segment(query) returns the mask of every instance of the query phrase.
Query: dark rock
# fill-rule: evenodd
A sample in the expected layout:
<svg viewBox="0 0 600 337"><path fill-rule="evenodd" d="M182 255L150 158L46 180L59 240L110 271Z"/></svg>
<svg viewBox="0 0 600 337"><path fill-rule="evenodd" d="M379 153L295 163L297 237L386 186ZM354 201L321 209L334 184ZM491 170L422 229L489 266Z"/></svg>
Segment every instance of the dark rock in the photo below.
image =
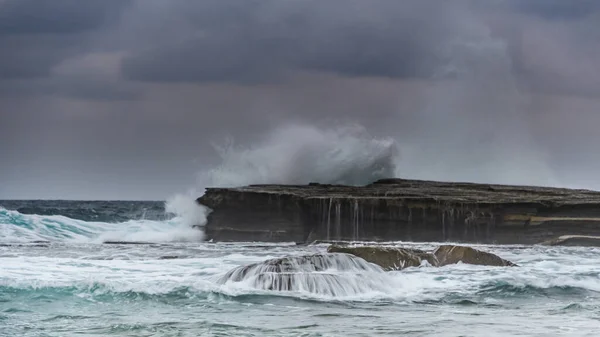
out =
<svg viewBox="0 0 600 337"><path fill-rule="evenodd" d="M163 260L178 259L182 258L182 257L174 255L172 256L168 255L170 256L163 256L159 257L159 260Z"/></svg>
<svg viewBox="0 0 600 337"><path fill-rule="evenodd" d="M565 236L561 236L552 240L541 243L542 245L555 246L571 246L594 247L600 247L600 236L593 236L571 235L567 235Z"/></svg>
<svg viewBox="0 0 600 337"><path fill-rule="evenodd" d="M600 192L557 188L440 182L397 179L385 179L366 186L348 186L315 184L305 185L254 185L236 188L209 188L197 201L211 209L205 229L207 239L218 241L312 242L318 240L405 241L494 243L499 244L535 244L563 235L600 236Z"/></svg>
<svg viewBox="0 0 600 337"><path fill-rule="evenodd" d="M328 248L328 252L335 253L345 253L354 255L379 266L386 270L399 270L410 267L416 267L421 266L422 262L426 261L433 266L438 266L437 258L431 253L415 249L385 247L367 246L357 246L357 247L333 245Z"/></svg>
<svg viewBox="0 0 600 337"><path fill-rule="evenodd" d="M112 245L150 245L155 243L147 242L129 241L104 241L103 244Z"/></svg>
<svg viewBox="0 0 600 337"><path fill-rule="evenodd" d="M464 246L444 245L437 248L433 253L439 262L439 266L443 266L460 262L468 264L492 266L515 266L515 264L507 260L505 260L491 253L486 252L474 249L474 248Z"/></svg>
<svg viewBox="0 0 600 337"><path fill-rule="evenodd" d="M379 246L356 246L358 247L333 245L328 248L328 252L335 253L345 253L354 255L379 266L386 270L399 270L410 267L416 267L421 265L423 261L427 261L431 266L442 266L450 264L455 264L459 262L470 264L496 266L515 266L512 262L503 259L493 254L477 250L470 247L462 246L445 245L437 248L433 253L415 249L391 247Z"/></svg>

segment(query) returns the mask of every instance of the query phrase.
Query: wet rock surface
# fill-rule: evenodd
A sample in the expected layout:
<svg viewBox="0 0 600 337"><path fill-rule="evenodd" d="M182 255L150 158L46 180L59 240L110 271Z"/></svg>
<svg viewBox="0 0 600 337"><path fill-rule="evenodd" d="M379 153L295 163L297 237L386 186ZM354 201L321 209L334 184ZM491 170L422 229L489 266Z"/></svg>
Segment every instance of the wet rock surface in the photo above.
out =
<svg viewBox="0 0 600 337"><path fill-rule="evenodd" d="M354 255L379 266L386 270L400 270L405 268L421 266L423 261L427 261L430 265L437 266L438 262L436 256L431 253L415 249L402 248L384 247L365 246L359 247L346 247L338 245L333 245L328 248L328 252L335 253L345 253Z"/></svg>
<svg viewBox="0 0 600 337"><path fill-rule="evenodd" d="M307 291L311 293L332 296L342 296L360 293L367 289L375 289L382 286L386 286L385 271L396 271L411 267L419 267L424 265L425 260L429 266L436 267L461 262L481 265L500 266L513 266L514 264L493 254L461 246L441 246L432 253L416 249L379 246L349 246L333 245L328 248L327 253L301 256L293 256L271 259L265 261L237 267L229 271L218 280L219 284L241 283L259 290L292 292L297 291Z"/></svg>
<svg viewBox="0 0 600 337"><path fill-rule="evenodd" d="M541 243L542 245L555 246L577 246L596 247L600 247L600 236L593 236L571 235L567 235L565 236L561 236L557 238Z"/></svg>
<svg viewBox="0 0 600 337"><path fill-rule="evenodd" d="M211 209L205 229L207 239L217 241L259 241L304 243L321 240L337 240L441 242L445 241L508 244L535 244L566 235L600 236L600 192L557 188L426 181L398 179L384 179L365 186L348 186L315 184L303 185L254 185L236 188L209 188L197 201Z"/></svg>
<svg viewBox="0 0 600 337"><path fill-rule="evenodd" d="M243 282L247 285L259 290L280 291L307 291L314 294L333 296L341 296L359 293L370 286L378 274L384 273L383 269L360 258L349 254L333 253L278 258L234 268L223 276L219 281L220 284Z"/></svg>
<svg viewBox="0 0 600 337"><path fill-rule="evenodd" d="M468 264L491 266L515 266L515 264L507 260L501 258L494 254L469 247L464 246L444 245L437 248L433 253L436 257L439 263L438 266L443 266L451 264L455 264L460 262Z"/></svg>
<svg viewBox="0 0 600 337"><path fill-rule="evenodd" d="M494 254L465 246L448 245L444 245L437 248L432 252L428 252L415 249L402 248L379 246L345 246L333 245L328 248L328 252L334 252L351 254L382 267L385 270L399 270L410 267L416 267L421 266L423 261L427 261L432 266L439 267L451 264L456 264L460 262L468 264L491 266L515 266L515 264Z"/></svg>

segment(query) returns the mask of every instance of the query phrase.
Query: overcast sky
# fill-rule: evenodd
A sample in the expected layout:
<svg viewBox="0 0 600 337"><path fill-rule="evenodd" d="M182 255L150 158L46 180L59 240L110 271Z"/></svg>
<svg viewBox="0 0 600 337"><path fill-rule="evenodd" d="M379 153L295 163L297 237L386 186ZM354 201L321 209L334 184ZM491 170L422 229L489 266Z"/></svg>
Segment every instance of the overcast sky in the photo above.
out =
<svg viewBox="0 0 600 337"><path fill-rule="evenodd" d="M274 130L294 123L324 128L350 122L362 124L374 137L392 137L398 144L400 160L398 171L402 177L537 184L600 189L600 0L452 0L84 0L0 0L0 198L135 199L163 199L196 185L198 173L220 163L211 143L232 135L237 144L253 144Z"/></svg>

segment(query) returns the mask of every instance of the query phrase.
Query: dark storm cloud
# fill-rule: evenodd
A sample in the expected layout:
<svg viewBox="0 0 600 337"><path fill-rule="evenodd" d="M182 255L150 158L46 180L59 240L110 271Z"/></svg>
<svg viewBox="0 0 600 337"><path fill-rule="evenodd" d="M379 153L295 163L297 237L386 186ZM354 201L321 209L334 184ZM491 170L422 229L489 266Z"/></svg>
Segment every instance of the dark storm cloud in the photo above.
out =
<svg viewBox="0 0 600 337"><path fill-rule="evenodd" d="M129 0L59 0L55 1L35 0L6 0L0 3L0 35L33 34L71 34L92 31L113 20L118 16L121 9L128 4Z"/></svg>
<svg viewBox="0 0 600 337"><path fill-rule="evenodd" d="M450 37L455 27L450 24L448 17L454 15L452 7L436 1L394 1L382 0L366 2L362 1L296 1L284 2L266 0L260 1L200 4L194 9L182 15L199 34L180 39L175 36L162 43L138 51L124 62L123 72L133 79L148 81L171 81L208 82L212 81L253 82L269 81L290 71L300 70L329 72L352 76L421 77L431 75L433 66L439 63L439 45L446 38Z"/></svg>
<svg viewBox="0 0 600 337"><path fill-rule="evenodd" d="M83 1L71 0L46 1L42 0L7 0L0 3L0 70L0 80L24 78L50 77L51 68L65 59L91 48L89 39L106 25L113 24L118 20L120 11L128 5L129 0L89 0Z"/></svg>
<svg viewBox="0 0 600 337"><path fill-rule="evenodd" d="M185 24L166 38L133 49L132 55L124 60L123 72L129 79L153 82L203 82L266 83L287 77L297 71L318 71L358 77L424 78L455 75L446 64L451 57L446 54L454 41L474 32L477 28L469 27L470 21L496 20L491 34L501 36L506 42L513 66L510 70L534 91L589 95L600 92L600 85L593 80L600 72L597 68L588 70L588 76L579 73L577 62L591 63L594 68L600 52L597 48L600 28L600 2L583 0L573 1L537 0L489 2L445 1L286 1L257 0L246 2L201 2L173 8L171 15L178 15ZM529 31L547 30L535 38L542 48L557 49L568 48L572 62L554 57L555 49L537 54L538 48L526 38ZM159 20L153 24L164 24Z"/></svg>
<svg viewBox="0 0 600 337"><path fill-rule="evenodd" d="M587 17L592 15L600 9L600 3L595 0L576 0L572 1L554 0L512 0L508 2L517 10L529 15L538 16L545 19L556 20L576 20Z"/></svg>

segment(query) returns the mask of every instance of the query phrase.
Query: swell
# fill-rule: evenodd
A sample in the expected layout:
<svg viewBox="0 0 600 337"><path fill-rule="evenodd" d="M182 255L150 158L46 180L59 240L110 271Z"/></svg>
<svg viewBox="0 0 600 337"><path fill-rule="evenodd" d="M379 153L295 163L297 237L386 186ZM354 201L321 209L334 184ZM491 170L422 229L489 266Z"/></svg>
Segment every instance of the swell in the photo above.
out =
<svg viewBox="0 0 600 337"><path fill-rule="evenodd" d="M173 217L173 215L165 213L164 202L156 201L79 201L57 200L0 200L0 206L10 210L14 210L22 214L49 216L59 215L78 220L89 222L100 222L115 223L139 219L163 221Z"/></svg>
<svg viewBox="0 0 600 337"><path fill-rule="evenodd" d="M510 300L532 300L544 298L551 298L570 301L585 300L600 296L598 292L579 286L570 286L566 285L542 287L531 285L516 285L503 282L491 281L470 290L458 291L450 291L438 294L437 299L426 296L422 297L417 294L398 294L391 284L385 293L368 292L351 296L325 296L307 291L297 291L293 292L258 289L250 287L234 287L206 282L201 282L195 285L184 285L160 288L146 289L132 289L132 287L119 287L98 282L87 284L60 286L26 286L6 285L0 286L0 306L5 307L13 303L29 303L39 301L55 301L76 299L99 302L122 301L153 301L167 303L174 303L195 300L221 300L241 302L261 302L268 303L270 298L277 298L307 301L328 302L361 302L396 301L425 304L479 305L494 306L487 301L491 298Z"/></svg>
<svg viewBox="0 0 600 337"><path fill-rule="evenodd" d="M203 232L190 226L188 221L183 217L176 216L164 221L150 220L129 220L121 223L91 222L75 219L60 215L49 215L23 214L17 211L0 208L0 243L16 243L46 241L53 242L92 243L101 243L107 241L154 242L199 241L203 239Z"/></svg>

